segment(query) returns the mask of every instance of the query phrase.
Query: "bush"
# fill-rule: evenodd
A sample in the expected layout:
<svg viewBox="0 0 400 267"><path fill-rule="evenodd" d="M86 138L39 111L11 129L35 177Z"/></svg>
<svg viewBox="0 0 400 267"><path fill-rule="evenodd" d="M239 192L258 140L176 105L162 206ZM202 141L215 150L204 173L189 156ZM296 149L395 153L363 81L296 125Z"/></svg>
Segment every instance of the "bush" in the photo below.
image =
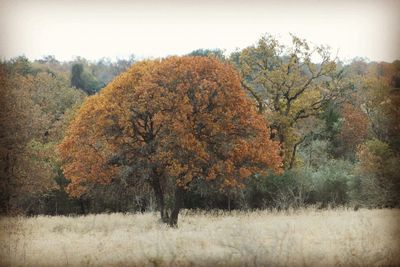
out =
<svg viewBox="0 0 400 267"><path fill-rule="evenodd" d="M350 203L349 184L354 178L351 173L353 168L352 164L346 161L340 160L330 160L315 170L307 167L300 168L296 170L290 170L281 175L256 176L250 180L244 190L245 200L249 207L253 209L274 208L280 209L299 208L309 205L318 205L322 208L330 206L333 207L342 205L346 205Z"/></svg>
<svg viewBox="0 0 400 267"><path fill-rule="evenodd" d="M310 179L307 179L306 171L302 170L298 171L287 171L281 175L255 176L247 185L244 195L249 207L253 209L275 208L279 209L298 208L305 206L309 201L309 196L311 189Z"/></svg>
<svg viewBox="0 0 400 267"><path fill-rule="evenodd" d="M400 159L387 143L374 139L366 142L360 146L357 153L358 161L355 170L355 174L357 175L356 182L353 184L352 189L353 198L360 204L370 207L400 207L400 198L399 194L400 186L400 181L399 177L400 169L399 165Z"/></svg>
<svg viewBox="0 0 400 267"><path fill-rule="evenodd" d="M312 173L311 178L313 187L312 194L312 199L315 204L321 204L321 207L325 207L330 206L334 207L348 204L350 200L349 193L349 185L354 178L352 175L353 166L350 162L342 160L330 160L326 164L322 166Z"/></svg>

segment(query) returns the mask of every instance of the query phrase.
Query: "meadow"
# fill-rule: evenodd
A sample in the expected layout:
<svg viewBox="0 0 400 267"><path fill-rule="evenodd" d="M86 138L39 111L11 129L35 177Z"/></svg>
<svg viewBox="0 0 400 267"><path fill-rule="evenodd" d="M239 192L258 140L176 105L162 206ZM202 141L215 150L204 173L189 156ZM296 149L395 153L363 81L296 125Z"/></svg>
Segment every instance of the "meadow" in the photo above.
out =
<svg viewBox="0 0 400 267"><path fill-rule="evenodd" d="M172 228L160 222L157 213L122 214L120 213L77 216L0 217L0 266L393 266L400 265L400 251L399 247L400 233L400 210L396 209L371 210L363 209L356 211L347 208L324 210L311 209L281 211L269 210L248 212L240 211L227 212L217 211L208 212L184 210L179 219L179 228Z"/></svg>

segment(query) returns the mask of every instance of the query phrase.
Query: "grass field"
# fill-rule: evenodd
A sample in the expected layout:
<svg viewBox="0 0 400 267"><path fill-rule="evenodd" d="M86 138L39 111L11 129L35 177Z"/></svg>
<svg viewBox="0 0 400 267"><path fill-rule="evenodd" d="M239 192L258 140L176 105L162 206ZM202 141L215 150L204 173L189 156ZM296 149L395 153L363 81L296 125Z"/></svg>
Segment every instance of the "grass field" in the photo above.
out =
<svg viewBox="0 0 400 267"><path fill-rule="evenodd" d="M180 217L178 230L159 223L157 213L135 214L105 214L74 217L51 217L41 216L29 218L17 217L0 219L0 266L191 266L195 265L202 266L377 266L400 265L400 210L363 210L355 211L343 209L319 211L309 209L298 211L280 212L268 211L223 213L219 212L208 213L183 211Z"/></svg>

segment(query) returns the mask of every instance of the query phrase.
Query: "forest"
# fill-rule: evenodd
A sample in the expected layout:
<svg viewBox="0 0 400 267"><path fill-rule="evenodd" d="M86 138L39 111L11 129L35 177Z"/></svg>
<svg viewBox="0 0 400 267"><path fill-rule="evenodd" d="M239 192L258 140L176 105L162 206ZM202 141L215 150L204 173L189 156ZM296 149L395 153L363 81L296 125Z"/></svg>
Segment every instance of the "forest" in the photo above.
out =
<svg viewBox="0 0 400 267"><path fill-rule="evenodd" d="M136 60L133 55L128 59L91 61L78 57L71 61L60 62L53 55L32 61L23 56L0 61L0 158L0 212L7 215L66 215L158 211L163 221L176 226L180 209L213 210L299 209L312 206L321 209L338 207L363 208L400 208L400 59L393 62L372 62L359 57L345 63L326 46L314 45L294 35L290 44L284 44L268 34L252 45L227 55L221 49L198 49L186 55L156 59Z"/></svg>

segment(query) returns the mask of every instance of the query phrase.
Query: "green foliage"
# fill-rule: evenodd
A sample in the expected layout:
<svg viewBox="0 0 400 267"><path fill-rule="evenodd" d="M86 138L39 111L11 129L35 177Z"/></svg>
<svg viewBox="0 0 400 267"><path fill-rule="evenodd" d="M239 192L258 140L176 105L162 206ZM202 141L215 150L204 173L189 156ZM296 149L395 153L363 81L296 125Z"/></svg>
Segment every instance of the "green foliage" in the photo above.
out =
<svg viewBox="0 0 400 267"><path fill-rule="evenodd" d="M214 57L222 61L225 61L226 59L225 54L224 56L224 51L220 49L197 49L188 54L189 56L193 56L210 57Z"/></svg>
<svg viewBox="0 0 400 267"><path fill-rule="evenodd" d="M71 86L82 90L88 94L91 95L95 93L103 87L106 85L104 84L99 81L90 73L84 70L84 69L83 65L78 63L73 65L71 71Z"/></svg>
<svg viewBox="0 0 400 267"><path fill-rule="evenodd" d="M299 166L298 168L304 167L304 166L315 170L324 165L328 162L330 158L328 149L330 142L323 139L316 139L308 138L302 145L299 150L298 164Z"/></svg>
<svg viewBox="0 0 400 267"><path fill-rule="evenodd" d="M37 74L40 70L33 67L30 63L28 59L24 56L20 56L16 58L10 60L9 65L10 73L24 75L24 76L29 75L33 75Z"/></svg>
<svg viewBox="0 0 400 267"><path fill-rule="evenodd" d="M208 182L208 183L201 179L196 179L189 185L188 191L185 195L184 203L186 208L193 209L204 209L208 210L215 209L219 209L228 210L242 208L247 208L248 206L247 202L243 198L243 191L241 190L230 188L231 189L220 190L217 184Z"/></svg>
<svg viewBox="0 0 400 267"><path fill-rule="evenodd" d="M399 177L400 169L400 157L391 148L389 144L376 139L366 141L362 146L360 146L357 154L358 158L358 162L355 171L357 177L357 181L353 188L353 195L355 200L359 203L369 206L374 206L383 207L381 206L398 207L400 204L400 198L398 193L400 189L400 181Z"/></svg>
<svg viewBox="0 0 400 267"><path fill-rule="evenodd" d="M335 135L339 133L340 129L340 113L338 109L338 106L333 103L334 102L329 102L326 106L324 110L321 115L321 118L324 120L326 129L329 134L330 139Z"/></svg>
<svg viewBox="0 0 400 267"><path fill-rule="evenodd" d="M282 175L255 176L249 183L245 191L245 198L250 208L275 208L282 209L303 207L307 203L309 202L310 184L306 177L305 173L301 171L288 170Z"/></svg>
<svg viewBox="0 0 400 267"><path fill-rule="evenodd" d="M75 64L72 66L71 73L71 86L75 87L79 89L83 89L85 88L85 84L82 77L83 71L83 65L81 64Z"/></svg>
<svg viewBox="0 0 400 267"><path fill-rule="evenodd" d="M276 208L280 209L297 208L303 207L307 205L317 205L320 207L337 206L349 204L349 184L354 179L351 173L353 167L351 163L341 160L330 160L315 170L307 167L294 169L286 171L283 175L256 176L248 182L247 187L244 191L246 200L250 208Z"/></svg>
<svg viewBox="0 0 400 267"><path fill-rule="evenodd" d="M331 160L327 162L327 164L323 165L314 172L311 173L311 180L313 187L312 198L315 203L320 202L323 207L329 206L335 206L346 205L349 201L349 184L353 178L352 173L353 165L347 161L341 160Z"/></svg>

